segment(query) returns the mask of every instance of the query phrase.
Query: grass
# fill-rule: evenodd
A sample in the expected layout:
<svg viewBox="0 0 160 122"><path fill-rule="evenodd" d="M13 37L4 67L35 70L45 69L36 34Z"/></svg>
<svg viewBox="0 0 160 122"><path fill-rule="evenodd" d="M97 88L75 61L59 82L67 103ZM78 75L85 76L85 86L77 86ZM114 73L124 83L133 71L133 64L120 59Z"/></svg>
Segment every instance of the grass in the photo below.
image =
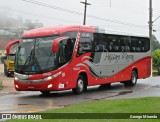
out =
<svg viewBox="0 0 160 122"><path fill-rule="evenodd" d="M158 73L158 71L153 69L152 72L152 76L154 77L159 76Z"/></svg>
<svg viewBox="0 0 160 122"><path fill-rule="evenodd" d="M0 91L3 87L2 82L0 79Z"/></svg>
<svg viewBox="0 0 160 122"><path fill-rule="evenodd" d="M54 113L48 115L56 116L56 113L62 113L58 115L62 115L65 113L93 113L93 115L97 116L102 114L97 114L100 113L140 113L160 113L160 97L145 97L147 98L142 98L124 99L106 100L99 100L88 102L86 102L69 106L59 109L45 111L42 113ZM145 122L160 121L157 119L140 119L142 120L134 119L53 119L45 119L45 120L45 122L49 122L56 121L73 122L77 121L78 122L84 121L82 122L100 122L104 121L119 122L131 122L140 121ZM31 122L35 122L44 121L44 120L23 120L24 121ZM8 120L9 122L13 122L18 121L18 120ZM20 119L19 122L22 121ZM75 114L74 114L72 115L77 115ZM78 115L80 116L82 114Z"/></svg>

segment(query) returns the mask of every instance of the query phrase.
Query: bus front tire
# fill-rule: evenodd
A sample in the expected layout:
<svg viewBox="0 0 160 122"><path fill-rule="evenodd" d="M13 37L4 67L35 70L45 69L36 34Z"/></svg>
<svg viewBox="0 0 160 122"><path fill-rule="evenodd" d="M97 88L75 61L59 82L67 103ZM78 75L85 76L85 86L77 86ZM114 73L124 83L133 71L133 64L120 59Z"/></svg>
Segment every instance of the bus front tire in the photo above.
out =
<svg viewBox="0 0 160 122"><path fill-rule="evenodd" d="M138 76L136 71L134 70L133 69L131 76L131 80L129 81L124 82L124 85L127 86L135 86L136 85Z"/></svg>
<svg viewBox="0 0 160 122"><path fill-rule="evenodd" d="M86 92L87 86L83 76L81 75L79 75L77 82L76 88L72 89L73 93L77 95L80 94L82 94L85 90Z"/></svg>

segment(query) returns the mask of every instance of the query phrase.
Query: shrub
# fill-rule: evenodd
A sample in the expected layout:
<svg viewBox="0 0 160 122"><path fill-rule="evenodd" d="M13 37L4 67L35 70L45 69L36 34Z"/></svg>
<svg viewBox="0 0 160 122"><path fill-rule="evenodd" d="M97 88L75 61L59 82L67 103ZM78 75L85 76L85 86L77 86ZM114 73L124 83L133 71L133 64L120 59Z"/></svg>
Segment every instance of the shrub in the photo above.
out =
<svg viewBox="0 0 160 122"><path fill-rule="evenodd" d="M157 70L158 71L158 75L160 75L160 50L157 50L152 53L153 65L153 69Z"/></svg>

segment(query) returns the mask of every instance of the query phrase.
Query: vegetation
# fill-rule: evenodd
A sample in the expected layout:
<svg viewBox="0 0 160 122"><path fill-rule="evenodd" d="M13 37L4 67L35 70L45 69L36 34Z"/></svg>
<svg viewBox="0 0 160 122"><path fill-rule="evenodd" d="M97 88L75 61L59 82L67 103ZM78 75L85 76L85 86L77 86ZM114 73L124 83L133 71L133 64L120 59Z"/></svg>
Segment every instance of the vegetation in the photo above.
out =
<svg viewBox="0 0 160 122"><path fill-rule="evenodd" d="M153 69L156 70L157 70L159 76L160 74L160 50L157 50L152 53L153 65Z"/></svg>
<svg viewBox="0 0 160 122"><path fill-rule="evenodd" d="M0 91L3 87L2 82L0 79Z"/></svg>
<svg viewBox="0 0 160 122"><path fill-rule="evenodd" d="M160 44L156 37L153 35L152 36L152 52L153 52L158 49L160 49Z"/></svg>
<svg viewBox="0 0 160 122"><path fill-rule="evenodd" d="M160 101L160 97L147 97L145 98L124 99L106 100L99 100L88 102L86 102L69 106L59 109L46 111L42 113L52 113L54 114L50 114L54 117L56 116L56 113L61 113L62 116L65 113L83 113L87 114L88 113L92 113L96 116L94 113L96 113L97 115L97 119L54 119L55 120L49 119L45 119L46 122L59 121L64 121L68 122L80 121L78 122L84 121L88 122L93 121L91 122L97 121L101 122L102 121L107 121L116 122L123 121L121 122L127 121L125 122L131 121L133 122L139 120L137 119L120 119L122 120L116 119L100 119L98 118L98 113L119 113L137 113L141 114L150 113L160 113L160 105L159 107ZM151 122L153 121L153 119L147 120L145 119L140 121L144 122L148 121ZM9 120L9 122L12 122L17 121L17 120ZM33 121L34 122L39 122L40 120L33 120ZM154 119L158 122L159 120ZM23 120L18 120L20 121L22 121ZM32 120L29 120L31 122ZM41 121L45 121L43 120L41 120ZM83 118L83 116L81 117ZM26 120L27 122L28 120Z"/></svg>

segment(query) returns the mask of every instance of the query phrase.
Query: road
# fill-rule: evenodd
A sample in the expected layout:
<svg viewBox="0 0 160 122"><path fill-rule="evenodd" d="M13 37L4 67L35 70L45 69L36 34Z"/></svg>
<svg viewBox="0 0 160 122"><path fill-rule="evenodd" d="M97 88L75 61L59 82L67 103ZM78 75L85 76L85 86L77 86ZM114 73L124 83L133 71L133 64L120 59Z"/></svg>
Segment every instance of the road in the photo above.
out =
<svg viewBox="0 0 160 122"><path fill-rule="evenodd" d="M5 86L3 90L0 90L0 113L27 113L36 112L53 109L60 108L73 104L75 104L83 102L96 100L103 99L108 99L129 98L143 97L154 96L160 96L160 81L159 77L154 78L140 79L135 87L124 87L123 84L118 83L112 84L111 88L105 89L101 89L99 86L89 87L87 92L83 94L79 95L73 95L72 91L71 90L60 92L53 92L49 95L48 96L44 96L39 92L16 92L13 86L13 78L6 78L3 74L2 69L0 72L0 80L3 80ZM1 69L4 67L0 67Z"/></svg>
<svg viewBox="0 0 160 122"><path fill-rule="evenodd" d="M112 86L110 89L102 90L98 88L100 87L95 87L89 88L88 92L84 94L80 95L73 95L71 91L59 92L54 92L52 93L48 96L44 96L38 92L29 92L13 95L5 95L0 97L0 111L1 113L8 112L24 113L27 112L35 112L52 109L59 108L73 104L74 104L87 101L102 99L107 99L124 98L135 97L154 96L159 96L160 89L159 85L160 86L158 82L157 82L159 78L152 78L154 79L139 80L139 84L137 84L137 86L133 88L123 88L125 87L121 84L117 84L113 85ZM154 81L150 84L150 80Z"/></svg>

